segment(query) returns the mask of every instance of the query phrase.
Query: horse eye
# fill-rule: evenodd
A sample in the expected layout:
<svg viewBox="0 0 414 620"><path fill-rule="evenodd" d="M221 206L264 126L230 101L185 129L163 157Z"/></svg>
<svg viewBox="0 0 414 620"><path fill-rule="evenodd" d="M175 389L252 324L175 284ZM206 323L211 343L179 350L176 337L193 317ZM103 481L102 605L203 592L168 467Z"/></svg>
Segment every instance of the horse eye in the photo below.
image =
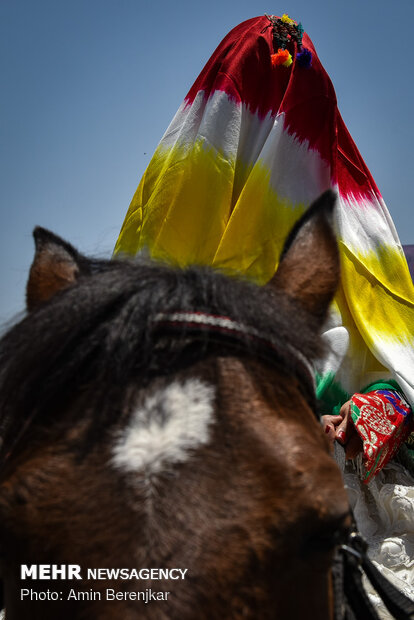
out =
<svg viewBox="0 0 414 620"><path fill-rule="evenodd" d="M342 544L344 544L347 538L347 533L340 530L332 533L324 533L319 535L313 536L305 542L305 551L309 553L316 552L327 552L331 551L336 547Z"/></svg>
<svg viewBox="0 0 414 620"><path fill-rule="evenodd" d="M339 521L332 523L326 524L316 532L313 532L312 535L308 536L304 542L302 550L303 550L304 554L323 553L327 553L333 550L340 545L345 543L348 539L351 528L351 522L348 514Z"/></svg>

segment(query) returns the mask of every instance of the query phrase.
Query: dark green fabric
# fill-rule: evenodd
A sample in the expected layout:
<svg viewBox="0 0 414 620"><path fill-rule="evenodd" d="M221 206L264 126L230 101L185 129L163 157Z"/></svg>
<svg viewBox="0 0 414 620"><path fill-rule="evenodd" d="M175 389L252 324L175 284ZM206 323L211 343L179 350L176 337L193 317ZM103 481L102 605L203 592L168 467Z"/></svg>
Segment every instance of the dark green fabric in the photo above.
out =
<svg viewBox="0 0 414 620"><path fill-rule="evenodd" d="M350 396L334 378L336 374L332 373L328 373L323 376L317 375L316 378L316 394L320 415L331 414L335 408L339 405L339 409L343 403L349 400Z"/></svg>
<svg viewBox="0 0 414 620"><path fill-rule="evenodd" d="M386 389L391 390L395 390L403 395L401 388L395 380L390 379L388 380L383 380L372 382L365 387L359 392L363 394L377 390L381 390Z"/></svg>

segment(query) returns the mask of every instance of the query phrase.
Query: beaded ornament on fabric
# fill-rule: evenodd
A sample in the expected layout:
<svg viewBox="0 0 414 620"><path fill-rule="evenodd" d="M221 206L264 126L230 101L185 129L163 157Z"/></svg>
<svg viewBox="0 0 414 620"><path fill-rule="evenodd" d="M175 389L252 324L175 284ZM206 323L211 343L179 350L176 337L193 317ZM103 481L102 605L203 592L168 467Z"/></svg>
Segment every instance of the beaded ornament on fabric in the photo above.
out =
<svg viewBox="0 0 414 620"><path fill-rule="evenodd" d="M273 66L278 66L282 65L288 68L293 62L292 56L288 48L288 44L297 43L297 50L296 60L299 66L307 68L311 65L312 55L310 51L302 45L302 39L304 31L303 27L300 22L298 24L286 14L279 18L275 16L266 15L270 22L268 27L272 26L273 42L273 48L275 53L271 55L271 61Z"/></svg>

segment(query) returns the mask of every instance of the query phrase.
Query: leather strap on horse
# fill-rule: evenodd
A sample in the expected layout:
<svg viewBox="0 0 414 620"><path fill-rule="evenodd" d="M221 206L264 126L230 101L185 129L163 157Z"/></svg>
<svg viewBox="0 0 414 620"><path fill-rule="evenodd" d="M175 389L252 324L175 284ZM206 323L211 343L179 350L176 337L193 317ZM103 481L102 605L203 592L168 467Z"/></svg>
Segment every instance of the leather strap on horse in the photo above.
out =
<svg viewBox="0 0 414 620"><path fill-rule="evenodd" d="M196 340L207 335L211 343L215 343L225 348L235 348L239 351L252 354L266 362L280 366L286 367L289 359L296 360L291 369L300 379L300 389L317 417L316 408L315 383L315 373L313 365L300 350L288 343L284 343L285 351L280 351L280 344L267 335L262 333L252 326L241 323L226 316L220 316L200 311L196 312L179 311L172 313L160 313L153 318L154 329L162 329L170 335L185 333Z"/></svg>
<svg viewBox="0 0 414 620"><path fill-rule="evenodd" d="M387 609L395 620L414 620L414 602L402 593L389 581L379 571L368 557L367 552L368 545L359 533L356 528L350 533L348 541L339 548L343 559L343 589L346 601L352 612L351 616L343 613L344 607L336 598L335 603L335 620L343 619L352 620L352 616L366 620L378 620L378 616L367 595L362 582L362 578L364 573Z"/></svg>

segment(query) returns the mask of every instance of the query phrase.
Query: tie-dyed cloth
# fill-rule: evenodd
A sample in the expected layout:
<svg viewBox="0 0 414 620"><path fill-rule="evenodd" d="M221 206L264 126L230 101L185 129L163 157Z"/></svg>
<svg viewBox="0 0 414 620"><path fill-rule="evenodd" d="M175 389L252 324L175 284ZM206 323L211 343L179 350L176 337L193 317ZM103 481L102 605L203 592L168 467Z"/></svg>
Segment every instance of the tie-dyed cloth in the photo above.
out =
<svg viewBox="0 0 414 620"><path fill-rule="evenodd" d="M395 378L410 402L414 404L414 291L407 265L394 225L378 189L342 120L331 81L321 64L310 39L294 24L300 35L298 41L288 35L282 42L275 28L276 19L263 16L248 20L231 31L219 45L186 96L155 152L133 198L114 252L133 255L145 247L153 257L184 265L191 263L209 264L221 269L244 274L260 283L268 281L274 273L288 231L313 200L329 187L336 189L339 195L336 219L342 266L342 281L334 302L326 336L332 350L321 363L319 370L319 394L328 409L338 403L338 393L345 399L371 381Z"/></svg>

